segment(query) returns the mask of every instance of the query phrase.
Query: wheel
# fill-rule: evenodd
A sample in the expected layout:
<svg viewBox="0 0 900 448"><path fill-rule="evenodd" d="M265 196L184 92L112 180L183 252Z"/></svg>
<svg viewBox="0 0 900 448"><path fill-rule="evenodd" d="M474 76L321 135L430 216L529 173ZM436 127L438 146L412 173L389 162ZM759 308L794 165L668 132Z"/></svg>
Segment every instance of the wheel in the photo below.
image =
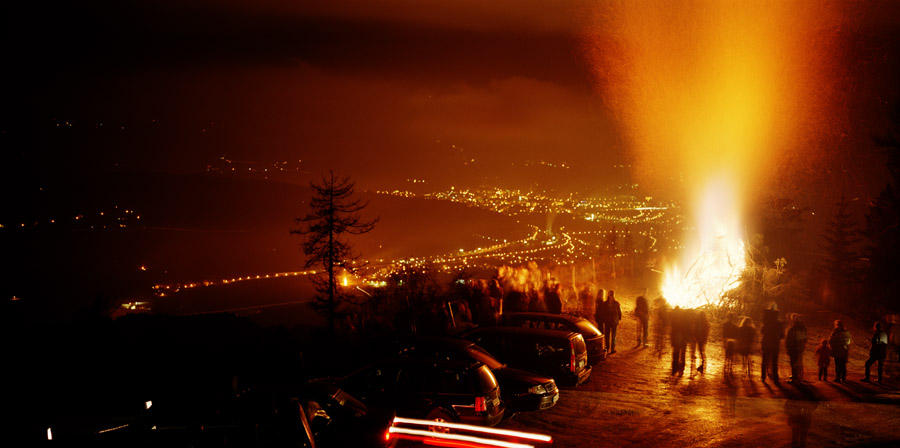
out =
<svg viewBox="0 0 900 448"><path fill-rule="evenodd" d="M425 418L427 420L431 420L437 422L445 423L454 422L455 420L451 414L445 410L441 408L435 408L428 413ZM428 430L432 432L446 433L450 433L450 428L442 426L429 426Z"/></svg>

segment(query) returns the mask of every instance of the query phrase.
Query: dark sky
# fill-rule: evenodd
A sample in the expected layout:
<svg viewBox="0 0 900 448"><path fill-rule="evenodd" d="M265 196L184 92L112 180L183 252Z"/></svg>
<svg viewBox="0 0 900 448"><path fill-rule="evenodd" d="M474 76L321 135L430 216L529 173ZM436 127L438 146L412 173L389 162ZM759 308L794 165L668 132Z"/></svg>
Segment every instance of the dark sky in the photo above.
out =
<svg viewBox="0 0 900 448"><path fill-rule="evenodd" d="M364 188L376 188L408 178L425 178L437 187L456 181L528 185L536 181L563 180L590 192L618 179L623 171L610 168L628 160L620 128L597 91L581 37L597 4L582 0L560 1L532 0L496 1L458 0L200 1L151 1L22 2L4 7L3 143L17 182L40 183L76 168L88 171L116 166L134 170L197 172L223 153L235 159L266 162L303 160L313 173L332 168L357 178ZM873 14L844 32L852 46L864 47L864 61L848 59L847 86L859 76L881 88L898 75L896 19ZM869 117L887 110L896 88L852 105ZM526 161L568 164L572 169L524 173L516 168ZM859 135L875 133L884 123L869 122Z"/></svg>
<svg viewBox="0 0 900 448"><path fill-rule="evenodd" d="M6 141L21 149L19 160L43 170L68 150L89 152L91 161L122 163L142 169L188 172L200 169L219 155L262 162L303 160L313 170L332 168L352 175L374 188L385 179L423 178L438 184L460 178L469 181L516 177L513 167L527 161L574 165L584 177L600 177L621 160L619 138L595 91L579 47L578 31L583 9L578 2L343 1L335 2L188 2L99 2L28 5L4 8L8 61L4 79ZM57 122L78 138L54 135ZM542 175L568 177L572 170L550 170ZM68 153L65 165L81 164L81 156ZM108 129L119 129L119 135L110 138Z"/></svg>

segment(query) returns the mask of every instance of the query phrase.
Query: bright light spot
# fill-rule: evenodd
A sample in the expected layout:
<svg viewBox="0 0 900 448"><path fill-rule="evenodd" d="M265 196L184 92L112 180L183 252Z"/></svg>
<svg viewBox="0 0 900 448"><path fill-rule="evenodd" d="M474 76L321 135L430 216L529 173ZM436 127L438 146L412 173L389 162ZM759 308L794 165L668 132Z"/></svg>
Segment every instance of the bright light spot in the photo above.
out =
<svg viewBox="0 0 900 448"><path fill-rule="evenodd" d="M47 430L47 440L52 440L52 432L51 428L48 427Z"/></svg>
<svg viewBox="0 0 900 448"><path fill-rule="evenodd" d="M695 237L694 250L686 250L683 254L682 264L686 269L676 266L667 269L662 287L663 295L672 306L679 306L683 308L694 308L706 305L719 305L724 293L740 285L739 277L746 265L745 245L740 236L740 214L733 188L725 175L716 180L710 183L702 193L701 205L696 220L698 233Z"/></svg>
<svg viewBox="0 0 900 448"><path fill-rule="evenodd" d="M153 402L149 400L145 402L145 409L150 409L152 406Z"/></svg>

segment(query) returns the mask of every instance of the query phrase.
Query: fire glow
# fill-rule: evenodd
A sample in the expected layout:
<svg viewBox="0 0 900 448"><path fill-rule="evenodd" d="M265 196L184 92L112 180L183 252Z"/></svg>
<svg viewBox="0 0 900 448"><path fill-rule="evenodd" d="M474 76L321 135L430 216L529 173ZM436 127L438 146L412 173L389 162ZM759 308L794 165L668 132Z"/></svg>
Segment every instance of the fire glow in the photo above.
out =
<svg viewBox="0 0 900 448"><path fill-rule="evenodd" d="M694 221L698 223L697 241L692 242L690 247L685 250L680 266L688 266L687 270L682 274L678 264L666 270L661 290L663 295L671 305L686 308L694 308L707 305L718 305L721 298L726 292L739 286L739 276L746 266L745 245L741 238L740 211L727 178L721 178L713 181L705 188L697 216Z"/></svg>
<svg viewBox="0 0 900 448"><path fill-rule="evenodd" d="M828 119L830 49L834 42L837 12L835 6L822 6L817 2L768 2L748 0L740 2L676 1L597 2L585 34L585 49L604 101L621 123L633 160L635 178L651 190L666 191L682 197L693 211L687 224L684 249L678 260L667 268L661 291L673 306L692 307L719 304L722 294L738 285L738 278L745 266L742 218L748 203L758 200L761 193L775 185L777 176L790 176L783 167L800 158L819 123Z"/></svg>

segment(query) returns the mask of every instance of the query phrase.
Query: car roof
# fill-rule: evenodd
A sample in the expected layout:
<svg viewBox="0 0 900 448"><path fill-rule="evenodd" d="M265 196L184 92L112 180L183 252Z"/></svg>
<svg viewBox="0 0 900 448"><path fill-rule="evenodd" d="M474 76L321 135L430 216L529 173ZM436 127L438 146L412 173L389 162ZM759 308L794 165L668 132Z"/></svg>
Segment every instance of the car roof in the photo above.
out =
<svg viewBox="0 0 900 448"><path fill-rule="evenodd" d="M467 370L477 368L484 364L475 360L441 360L418 358L391 357L382 359L368 364L359 370L366 369L374 366L395 365L401 366L432 367L441 368L447 370Z"/></svg>
<svg viewBox="0 0 900 448"><path fill-rule="evenodd" d="M509 313L503 313L503 316L530 318L539 318L555 320L566 320L574 323L584 319L583 317L567 314L544 313L536 312L511 312Z"/></svg>
<svg viewBox="0 0 900 448"><path fill-rule="evenodd" d="M473 345L476 345L471 341L461 338L442 336L417 336L401 339L400 344L406 346L418 343L424 344L439 345L443 347L450 347L458 349L464 349Z"/></svg>
<svg viewBox="0 0 900 448"><path fill-rule="evenodd" d="M564 330L541 329L509 326L485 326L483 327L478 327L466 333L465 336L481 333L499 333L508 334L531 335L556 338L563 337L568 338L574 335L578 336L578 333Z"/></svg>

